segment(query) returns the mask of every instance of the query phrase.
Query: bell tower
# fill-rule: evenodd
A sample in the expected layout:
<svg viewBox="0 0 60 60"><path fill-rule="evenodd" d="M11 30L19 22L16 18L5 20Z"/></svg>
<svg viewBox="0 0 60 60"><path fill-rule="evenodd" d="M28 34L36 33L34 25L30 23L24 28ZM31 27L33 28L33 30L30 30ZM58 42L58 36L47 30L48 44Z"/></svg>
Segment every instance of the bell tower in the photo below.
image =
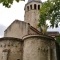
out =
<svg viewBox="0 0 60 60"><path fill-rule="evenodd" d="M39 20L38 22L39 16L39 11L41 3L41 1L39 0L28 0L27 4L25 6L25 13L24 20L25 22L30 23L30 25L37 29L38 29L38 24Z"/></svg>

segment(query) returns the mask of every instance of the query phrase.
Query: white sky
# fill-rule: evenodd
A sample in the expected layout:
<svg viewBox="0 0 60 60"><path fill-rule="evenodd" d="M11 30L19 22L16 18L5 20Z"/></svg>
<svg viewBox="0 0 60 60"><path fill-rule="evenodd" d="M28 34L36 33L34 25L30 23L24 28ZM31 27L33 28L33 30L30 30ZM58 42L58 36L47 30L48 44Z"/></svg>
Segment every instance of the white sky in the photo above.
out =
<svg viewBox="0 0 60 60"><path fill-rule="evenodd" d="M0 24L3 24L5 26L9 26L11 23L12 22L16 19L23 20L24 20L24 7L25 3L29 0L25 0L25 2L23 1L21 1L18 3L14 1L13 6L12 4L11 8L7 8L3 6L2 5L1 3L0 5ZM46 1L44 0L43 0L41 1Z"/></svg>
<svg viewBox="0 0 60 60"><path fill-rule="evenodd" d="M6 27L7 27L16 19L20 20L24 20L24 6L27 1L27 0L25 2L23 1L18 2L20 3L14 2L13 5L12 4L11 8L7 8L3 6L2 5L1 3L0 5L0 25L2 25ZM3 34L5 28L3 28L1 31L1 29L0 27L1 32L2 32L2 35L0 35L1 37ZM46 0L41 0L44 1Z"/></svg>
<svg viewBox="0 0 60 60"><path fill-rule="evenodd" d="M3 6L2 5L1 3L0 5L0 24L3 24L5 26L9 26L10 23L11 25L11 21L12 23L15 19L24 20L24 6L25 2L22 1L18 3L16 2L14 2L12 6L10 7L12 8L7 8Z"/></svg>

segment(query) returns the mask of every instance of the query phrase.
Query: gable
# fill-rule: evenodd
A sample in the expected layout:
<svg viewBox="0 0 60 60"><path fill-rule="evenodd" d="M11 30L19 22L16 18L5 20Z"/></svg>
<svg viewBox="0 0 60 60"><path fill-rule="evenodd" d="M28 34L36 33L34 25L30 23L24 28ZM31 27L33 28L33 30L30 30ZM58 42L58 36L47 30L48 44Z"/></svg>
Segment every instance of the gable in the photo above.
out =
<svg viewBox="0 0 60 60"><path fill-rule="evenodd" d="M27 23L22 21L16 20L5 30L4 35L4 37L10 37L21 38L26 35L30 35L33 34L31 35L39 34L39 31L34 28L31 26L29 26L31 25Z"/></svg>
<svg viewBox="0 0 60 60"><path fill-rule="evenodd" d="M22 21L16 20L5 30L4 36L7 37L11 37L22 38L23 35L27 35L28 33L28 28L29 24Z"/></svg>

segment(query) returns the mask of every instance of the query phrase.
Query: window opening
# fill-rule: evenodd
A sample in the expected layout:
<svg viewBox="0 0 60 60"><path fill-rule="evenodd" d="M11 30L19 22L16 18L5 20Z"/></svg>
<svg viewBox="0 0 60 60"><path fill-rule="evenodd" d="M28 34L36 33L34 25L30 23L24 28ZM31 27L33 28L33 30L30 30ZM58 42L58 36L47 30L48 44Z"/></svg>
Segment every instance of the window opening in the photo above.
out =
<svg viewBox="0 0 60 60"><path fill-rule="evenodd" d="M40 9L40 5L38 5L38 11Z"/></svg>
<svg viewBox="0 0 60 60"><path fill-rule="evenodd" d="M19 60L21 59L16 59Z"/></svg>
<svg viewBox="0 0 60 60"><path fill-rule="evenodd" d="M29 6L27 6L27 11L29 11Z"/></svg>
<svg viewBox="0 0 60 60"><path fill-rule="evenodd" d="M30 9L32 9L32 5L30 5Z"/></svg>
<svg viewBox="0 0 60 60"><path fill-rule="evenodd" d="M36 4L34 4L34 9L36 9Z"/></svg>

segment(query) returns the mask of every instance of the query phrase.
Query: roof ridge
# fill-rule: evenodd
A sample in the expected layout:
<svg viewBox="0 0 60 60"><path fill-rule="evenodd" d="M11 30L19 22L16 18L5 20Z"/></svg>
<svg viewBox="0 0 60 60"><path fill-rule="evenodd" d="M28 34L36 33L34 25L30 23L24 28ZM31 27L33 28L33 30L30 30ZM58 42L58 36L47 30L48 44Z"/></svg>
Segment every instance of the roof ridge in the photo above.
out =
<svg viewBox="0 0 60 60"><path fill-rule="evenodd" d="M16 19L7 27L7 29L5 29L4 33L10 26L11 27L14 22L22 22L30 25L30 24L24 21L23 21Z"/></svg>

